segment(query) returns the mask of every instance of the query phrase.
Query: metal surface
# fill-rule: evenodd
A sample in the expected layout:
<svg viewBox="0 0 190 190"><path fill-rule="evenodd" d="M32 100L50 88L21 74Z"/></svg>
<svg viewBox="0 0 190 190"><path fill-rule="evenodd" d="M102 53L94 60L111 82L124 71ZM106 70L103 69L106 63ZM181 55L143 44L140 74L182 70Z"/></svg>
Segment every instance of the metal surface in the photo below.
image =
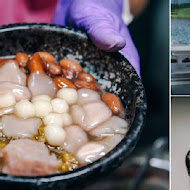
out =
<svg viewBox="0 0 190 190"><path fill-rule="evenodd" d="M172 63L171 66L171 73L175 74L180 73L190 73L190 63Z"/></svg>
<svg viewBox="0 0 190 190"><path fill-rule="evenodd" d="M190 47L177 47L172 49L171 57L172 61L174 61L177 63L171 63L171 94L174 95L190 95L190 62L184 62L186 59L186 61L190 60Z"/></svg>

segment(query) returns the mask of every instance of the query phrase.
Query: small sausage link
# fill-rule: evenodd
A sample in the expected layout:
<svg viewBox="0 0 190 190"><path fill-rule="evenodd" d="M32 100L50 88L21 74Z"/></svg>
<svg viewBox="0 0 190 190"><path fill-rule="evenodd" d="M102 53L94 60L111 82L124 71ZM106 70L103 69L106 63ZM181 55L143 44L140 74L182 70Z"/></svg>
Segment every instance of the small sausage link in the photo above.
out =
<svg viewBox="0 0 190 190"><path fill-rule="evenodd" d="M91 75L87 73L83 72L82 72L78 74L78 79L84 81L94 83L95 82L95 78Z"/></svg>
<svg viewBox="0 0 190 190"><path fill-rule="evenodd" d="M80 80L76 80L74 83L76 87L80 89L81 88L86 88L97 91L98 90L99 90L97 86L93 83L91 83L84 81Z"/></svg>
<svg viewBox="0 0 190 190"><path fill-rule="evenodd" d="M54 56L51 54L47 52L37 52L44 61L50 62L54 62L55 60Z"/></svg>
<svg viewBox="0 0 190 190"><path fill-rule="evenodd" d="M29 59L27 54L22 52L18 52L16 55L15 59L18 61L19 65L20 66L25 67L26 66Z"/></svg>
<svg viewBox="0 0 190 190"><path fill-rule="evenodd" d="M115 114L119 114L121 111L121 104L117 96L111 93L103 93L102 96L102 101L106 104L107 104L111 111Z"/></svg>
<svg viewBox="0 0 190 190"><path fill-rule="evenodd" d="M77 89L75 85L67 79L62 77L57 77L53 79L53 80L55 84L58 89L66 88L70 88Z"/></svg>
<svg viewBox="0 0 190 190"><path fill-rule="evenodd" d="M31 73L40 72L44 72L43 66L43 62L41 58L38 53L35 53L35 55L34 53L28 62L27 66L30 72Z"/></svg>
<svg viewBox="0 0 190 190"><path fill-rule="evenodd" d="M60 75L62 70L61 71L61 66L55 63L50 63L50 65L49 70L50 74L55 75Z"/></svg>
<svg viewBox="0 0 190 190"><path fill-rule="evenodd" d="M60 64L63 68L64 69L68 70L72 70L76 73L78 73L82 71L82 68L80 64L75 61L72 60L67 58L63 58L65 59L61 59L59 63L60 63Z"/></svg>
<svg viewBox="0 0 190 190"><path fill-rule="evenodd" d="M75 77L75 72L74 74L73 70L70 70L62 69L63 76L66 77L66 78L71 80L72 79Z"/></svg>
<svg viewBox="0 0 190 190"><path fill-rule="evenodd" d="M47 73L48 74L52 76L59 75L60 75L62 71L61 66L53 62L48 62L44 61L43 63L44 69Z"/></svg>

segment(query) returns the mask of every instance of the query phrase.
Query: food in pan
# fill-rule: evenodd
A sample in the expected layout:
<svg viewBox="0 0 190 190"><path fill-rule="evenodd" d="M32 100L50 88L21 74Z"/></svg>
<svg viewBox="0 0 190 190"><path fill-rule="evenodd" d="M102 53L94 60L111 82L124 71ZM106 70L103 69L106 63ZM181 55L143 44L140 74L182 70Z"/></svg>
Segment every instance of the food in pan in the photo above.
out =
<svg viewBox="0 0 190 190"><path fill-rule="evenodd" d="M57 63L54 56L47 52L37 52L30 56L22 52L18 52L14 59L1 59L0 62L0 171L7 174L16 175L34 176L52 174L69 171L86 165L100 158L110 151L120 142L127 132L129 127L129 122L121 118L122 106L117 96L111 93L105 92L100 89L95 79L91 74L84 72L80 64L73 60L66 58L62 59Z"/></svg>

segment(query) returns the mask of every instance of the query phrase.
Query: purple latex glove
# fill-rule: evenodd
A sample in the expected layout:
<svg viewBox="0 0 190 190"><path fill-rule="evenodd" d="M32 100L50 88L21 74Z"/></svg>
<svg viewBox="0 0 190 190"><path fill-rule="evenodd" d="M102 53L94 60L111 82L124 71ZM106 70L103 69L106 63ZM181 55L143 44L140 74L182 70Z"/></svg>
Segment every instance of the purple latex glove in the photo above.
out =
<svg viewBox="0 0 190 190"><path fill-rule="evenodd" d="M55 24L66 25L85 31L96 46L101 49L107 51L111 51L111 52L120 50L121 54L125 56L133 66L137 72L140 77L140 69L139 58L138 53L134 44L132 40L128 29L121 19L122 8L123 4L123 0L59 0L58 3L55 14L54 21Z"/></svg>

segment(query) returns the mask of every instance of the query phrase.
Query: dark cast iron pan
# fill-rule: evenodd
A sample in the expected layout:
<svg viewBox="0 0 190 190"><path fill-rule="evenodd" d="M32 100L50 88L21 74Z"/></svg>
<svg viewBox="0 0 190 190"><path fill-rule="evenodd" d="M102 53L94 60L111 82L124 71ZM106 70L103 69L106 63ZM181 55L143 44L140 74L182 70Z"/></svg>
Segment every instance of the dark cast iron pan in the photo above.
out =
<svg viewBox="0 0 190 190"><path fill-rule="evenodd" d="M46 51L51 53L55 56L57 60L65 56L70 57L74 56L75 59L83 66L84 70L92 74L98 81L104 90L117 94L122 102L126 119L130 120L130 129L123 140L110 152L102 158L84 167L82 167L73 171L60 174L33 177L13 176L0 173L0 189L37 189L44 190L51 189L55 190L78 189L95 181L111 172L121 164L129 153L134 149L140 135L145 122L146 110L146 98L144 88L140 79L134 69L126 59L119 53L108 53L100 50L95 47L85 34L66 27L44 24L15 24L0 27L0 57L14 55L18 52L24 52L31 54L37 51Z"/></svg>

